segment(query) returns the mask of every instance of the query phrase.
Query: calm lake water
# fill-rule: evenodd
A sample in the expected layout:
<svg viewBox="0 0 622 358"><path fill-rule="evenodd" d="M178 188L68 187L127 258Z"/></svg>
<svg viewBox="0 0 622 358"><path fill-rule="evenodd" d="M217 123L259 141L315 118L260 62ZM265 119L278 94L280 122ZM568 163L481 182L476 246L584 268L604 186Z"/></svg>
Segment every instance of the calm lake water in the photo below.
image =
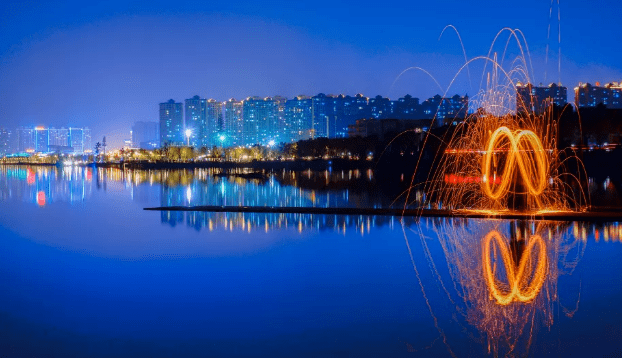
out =
<svg viewBox="0 0 622 358"><path fill-rule="evenodd" d="M621 354L622 314L622 227L617 223L516 222L503 220L411 219L360 216L272 215L143 211L144 207L171 205L232 205L350 207L385 207L391 200L364 188L374 172L283 172L260 179L215 176L211 170L123 172L119 170L2 166L0 176L0 357L51 357L302 356L341 357L540 356L613 356ZM313 189L312 182L331 183L332 191ZM606 191L611 183L593 183Z"/></svg>

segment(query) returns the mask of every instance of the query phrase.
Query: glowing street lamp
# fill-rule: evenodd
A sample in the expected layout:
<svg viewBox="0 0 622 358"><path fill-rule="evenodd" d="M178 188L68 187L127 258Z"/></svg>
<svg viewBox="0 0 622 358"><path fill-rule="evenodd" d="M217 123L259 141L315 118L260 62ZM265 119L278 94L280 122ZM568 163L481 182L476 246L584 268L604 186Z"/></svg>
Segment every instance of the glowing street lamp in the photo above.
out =
<svg viewBox="0 0 622 358"><path fill-rule="evenodd" d="M190 146L189 142L191 134L192 134L192 130L190 129L186 129L185 133L187 138L187 142L188 144L186 145Z"/></svg>

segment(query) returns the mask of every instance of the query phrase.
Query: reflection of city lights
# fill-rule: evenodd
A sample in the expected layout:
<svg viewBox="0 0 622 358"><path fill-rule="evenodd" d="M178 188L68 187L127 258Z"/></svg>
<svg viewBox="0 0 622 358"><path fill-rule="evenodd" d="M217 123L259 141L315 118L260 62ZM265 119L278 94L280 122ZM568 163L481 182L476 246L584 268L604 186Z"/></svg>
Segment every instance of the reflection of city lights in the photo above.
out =
<svg viewBox="0 0 622 358"><path fill-rule="evenodd" d="M539 235L535 235L530 238L516 270L516 265L512 256L510 250L499 232L492 231L486 235L483 241L483 260L484 274L490 294L500 305L507 305L514 301L529 302L533 300L539 293L545 280L547 267L547 253L546 246L543 240ZM498 284L491 259L491 245L496 242L497 249L499 249L505 270L509 289L502 287ZM538 246L537 265L533 266L535 261L531 258L531 251L537 243Z"/></svg>
<svg viewBox="0 0 622 358"><path fill-rule="evenodd" d="M45 192L41 191L40 190L37 194L37 203L39 206L43 206L47 203L46 202Z"/></svg>
<svg viewBox="0 0 622 358"><path fill-rule="evenodd" d="M35 179L36 177L34 172L29 166L27 169L27 183L28 185L32 185L35 183Z"/></svg>

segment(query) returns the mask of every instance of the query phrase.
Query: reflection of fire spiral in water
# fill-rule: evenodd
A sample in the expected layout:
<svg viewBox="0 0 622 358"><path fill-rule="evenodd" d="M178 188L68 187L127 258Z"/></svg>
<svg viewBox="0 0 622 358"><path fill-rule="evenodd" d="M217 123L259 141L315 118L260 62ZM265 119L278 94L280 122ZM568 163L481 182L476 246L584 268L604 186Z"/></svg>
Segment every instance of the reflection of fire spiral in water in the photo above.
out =
<svg viewBox="0 0 622 358"><path fill-rule="evenodd" d="M482 161L482 172L483 176L482 185L482 189L487 196L494 200L499 199L508 192L511 184L515 168L517 167L529 194L537 198L543 192L546 187L546 175L548 171L548 165L545 151L539 138L534 132L527 130L523 130L513 133L508 127L499 127L492 135L488 142L485 154ZM500 184L495 187L492 186L492 169L494 151L497 146L506 139L509 141L509 145L507 158L501 174L496 176L502 178Z"/></svg>
<svg viewBox="0 0 622 358"><path fill-rule="evenodd" d="M436 245L427 233L413 231L419 239L416 243L405 237L410 255L415 249L425 254L427 265L418 266L416 260L411 257L415 272L438 331L451 354L454 348L445 332L444 327L462 323L462 317L465 323L464 330L474 337L480 336L485 340L488 353L494 356L527 356L540 326L551 327L556 315L562 312L570 318L578 310L580 294L565 288L563 303L557 290L558 280L561 275L571 276L583 254L586 241L574 235L569 223L538 221L506 221L451 219L426 219L433 233L431 237L438 237L438 243L446 256L436 259L432 245ZM428 299L428 287L430 274L436 277L438 285L434 288L446 293L446 299L438 298ZM457 315L435 315L455 306ZM583 229L578 223L574 225L574 231L580 233ZM447 263L448 274L439 266ZM576 277L567 282L578 282ZM614 231L607 228L608 236ZM427 266L431 271L421 269Z"/></svg>
<svg viewBox="0 0 622 358"><path fill-rule="evenodd" d="M529 302L533 300L539 293L546 277L547 263L547 254L546 245L540 235L535 235L530 238L516 270L515 269L516 265L507 245L498 231L492 231L484 238L482 246L483 264L484 274L490 295L501 305L507 305L514 301ZM509 288L505 290L498 285L492 263L490 258L491 250L491 246L495 241L501 254L506 272ZM538 254L535 267L530 253L536 244L538 245Z"/></svg>

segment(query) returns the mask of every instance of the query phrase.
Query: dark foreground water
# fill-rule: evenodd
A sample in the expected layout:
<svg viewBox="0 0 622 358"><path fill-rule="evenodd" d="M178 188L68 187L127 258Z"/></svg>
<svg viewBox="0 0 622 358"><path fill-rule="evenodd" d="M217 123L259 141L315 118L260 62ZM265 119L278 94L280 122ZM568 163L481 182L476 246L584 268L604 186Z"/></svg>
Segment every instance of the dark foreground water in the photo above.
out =
<svg viewBox="0 0 622 358"><path fill-rule="evenodd" d="M354 216L209 214L142 211L143 207L166 205L194 205L381 206L387 199L360 189L373 173L287 173L261 180L214 176L211 171L141 172L130 173L112 170L0 167L0 357L81 357L274 356L369 357L514 356L614 356L622 353L622 285L622 226L612 222L600 224L430 219L401 221L397 218ZM338 189L329 192L298 188L300 175L332 182L355 180L354 190Z"/></svg>

